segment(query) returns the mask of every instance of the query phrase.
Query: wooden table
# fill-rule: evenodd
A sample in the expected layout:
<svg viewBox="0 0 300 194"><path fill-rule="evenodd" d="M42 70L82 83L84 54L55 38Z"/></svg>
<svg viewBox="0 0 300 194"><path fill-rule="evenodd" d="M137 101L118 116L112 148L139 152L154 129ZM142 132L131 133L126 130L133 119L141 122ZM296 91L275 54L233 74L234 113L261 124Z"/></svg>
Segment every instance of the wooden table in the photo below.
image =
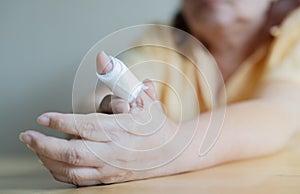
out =
<svg viewBox="0 0 300 194"><path fill-rule="evenodd" d="M0 193L56 193L61 194L76 193L82 193L86 194L95 193L127 193L132 194L139 193L156 193L160 194L169 193L175 194L179 193L190 194L199 193L224 194L247 193L251 194L270 193L275 194L279 193L288 194L300 194L300 134L293 137L286 147L281 151L272 155L260 158L226 164L212 168L190 173L173 176L125 183L100 186L77 188L67 184L56 182L34 157L1 157L0 162Z"/></svg>

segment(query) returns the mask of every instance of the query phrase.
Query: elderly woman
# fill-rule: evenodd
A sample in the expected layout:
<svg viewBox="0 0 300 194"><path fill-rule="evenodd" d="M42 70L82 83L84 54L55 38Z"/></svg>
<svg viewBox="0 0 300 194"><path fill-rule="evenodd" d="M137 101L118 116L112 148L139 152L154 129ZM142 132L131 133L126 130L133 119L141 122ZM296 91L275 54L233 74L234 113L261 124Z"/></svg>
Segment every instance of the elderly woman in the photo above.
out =
<svg viewBox="0 0 300 194"><path fill-rule="evenodd" d="M110 112L114 110L119 113L126 113L109 115L102 113L75 115L77 125L74 124L73 115L56 113L45 113L38 118L38 124L70 134L82 136L79 138L66 140L44 135L35 131L27 131L21 134L20 138L36 153L46 168L48 168L56 180L79 185L94 185L104 183L113 183L169 175L197 170L236 160L240 160L272 153L282 148L289 139L300 127L298 116L300 111L300 12L297 8L300 2L295 0L183 0L181 9L174 19L174 26L191 34L205 45L215 59L226 86L227 102L227 110L221 133L218 140L205 157L199 157L199 143L204 137L206 128L210 120L211 108L207 102L206 95L197 73L193 73L192 67L182 60L176 68L186 72L195 88L199 88L196 92L201 111L193 102L185 89L184 81L170 76L171 72L157 70L157 67L150 67L146 70L161 74L161 79L167 83L178 83L176 90L182 98L183 115L182 122L178 123L179 116L176 108L176 101L170 92L162 86L158 86L156 95L154 88L149 81L144 82L148 87L142 95L144 99L148 98L148 102L159 100L163 101L167 114L158 108L154 108L154 120L164 118L161 130L149 139L138 139L133 132L121 130L120 123L127 124L137 130L143 131L145 125L141 124L130 125L127 119L137 116L128 111L126 102L120 99L106 97L111 92L102 85L97 92L97 104L100 104L99 112ZM188 133L196 127L197 129L191 141L181 153L168 162L156 167L157 161L168 157L168 153L175 153L180 147L180 143L185 137L185 133L179 133L169 147L149 153L126 152L113 147L112 139L116 140L130 146L134 149L136 144L143 148L151 148L157 146L164 140L174 134L174 129L182 129ZM158 41L164 41L166 37L158 32L149 32L145 37L154 38ZM104 54L99 54L97 60L98 66L104 65L105 58ZM145 49L150 57L160 53ZM171 55L164 53L162 57L167 60L173 60ZM196 121L201 124L195 126ZM97 121L100 120L100 128ZM131 65L128 59L127 64Z"/></svg>

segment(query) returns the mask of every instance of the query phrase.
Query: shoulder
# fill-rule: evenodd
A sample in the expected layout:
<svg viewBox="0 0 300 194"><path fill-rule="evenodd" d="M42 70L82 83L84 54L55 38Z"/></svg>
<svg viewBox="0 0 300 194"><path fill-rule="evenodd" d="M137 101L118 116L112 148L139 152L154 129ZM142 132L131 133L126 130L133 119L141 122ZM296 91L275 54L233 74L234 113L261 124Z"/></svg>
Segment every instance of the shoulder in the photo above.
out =
<svg viewBox="0 0 300 194"><path fill-rule="evenodd" d="M273 31L272 35L274 36L274 39L272 43L270 56L269 59L270 65L273 66L277 64L286 58L300 43L300 8L296 8L296 9L286 16L282 23L278 26L274 26L271 30L271 32Z"/></svg>
<svg viewBox="0 0 300 194"><path fill-rule="evenodd" d="M268 64L268 70L266 74L266 80L278 80L293 81L300 85L300 79L299 75L300 71L300 9L298 8L292 12L288 15L278 28L278 31L275 36L272 44L270 49L268 61L267 66Z"/></svg>
<svg viewBox="0 0 300 194"><path fill-rule="evenodd" d="M300 7L298 7L286 16L281 25L281 29L282 33L286 34L290 33L290 30L299 30L300 26Z"/></svg>

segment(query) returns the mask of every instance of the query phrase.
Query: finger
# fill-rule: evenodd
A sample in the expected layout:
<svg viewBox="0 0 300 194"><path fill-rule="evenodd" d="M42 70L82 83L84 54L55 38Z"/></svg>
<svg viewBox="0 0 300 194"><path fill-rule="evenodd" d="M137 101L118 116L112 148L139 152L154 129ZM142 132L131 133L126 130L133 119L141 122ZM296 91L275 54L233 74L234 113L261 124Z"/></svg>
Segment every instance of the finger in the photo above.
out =
<svg viewBox="0 0 300 194"><path fill-rule="evenodd" d="M83 167L71 166L61 162L52 160L46 157L42 156L38 156L43 164L49 171L56 180L61 182L70 183L79 186L85 186L102 184L109 184L113 183L122 182L129 180L133 173L128 170L122 170L113 166L107 165L102 168L95 168Z"/></svg>
<svg viewBox="0 0 300 194"><path fill-rule="evenodd" d="M95 141L104 142L112 141L111 140L107 133L104 129L111 129L113 124L113 123L109 122L111 119L101 119L101 124L96 114L81 115L77 114L72 114L50 113L46 113L37 118L37 122L41 125L63 132L68 134L77 135L83 138Z"/></svg>
<svg viewBox="0 0 300 194"><path fill-rule="evenodd" d="M103 75L110 72L113 68L113 64L111 62L110 58L102 51L99 53L98 54L96 59L97 71L100 75Z"/></svg>
<svg viewBox="0 0 300 194"><path fill-rule="evenodd" d="M111 114L128 113L130 108L129 105L127 101L118 97L112 95L108 95L104 97L99 107L98 112L102 113Z"/></svg>
<svg viewBox="0 0 300 194"><path fill-rule="evenodd" d="M101 175L98 169L93 167L81 167L75 166L58 161L56 161L41 155L38 155L44 166L50 171L54 178L56 178L63 182L72 183L72 184L82 186L87 185L91 185L100 184L101 176Z"/></svg>
<svg viewBox="0 0 300 194"><path fill-rule="evenodd" d="M157 100L156 90L155 89L154 85L151 80L145 80L143 81L144 85L148 88L145 90L144 90L147 95L153 100Z"/></svg>
<svg viewBox="0 0 300 194"><path fill-rule="evenodd" d="M76 140L70 141L53 137L47 136L41 133L34 131L27 131L21 135L22 141L28 145L35 153L57 161L59 161L76 166L89 166L98 167L103 166L103 162L92 153L83 140ZM97 143L99 147L102 143Z"/></svg>

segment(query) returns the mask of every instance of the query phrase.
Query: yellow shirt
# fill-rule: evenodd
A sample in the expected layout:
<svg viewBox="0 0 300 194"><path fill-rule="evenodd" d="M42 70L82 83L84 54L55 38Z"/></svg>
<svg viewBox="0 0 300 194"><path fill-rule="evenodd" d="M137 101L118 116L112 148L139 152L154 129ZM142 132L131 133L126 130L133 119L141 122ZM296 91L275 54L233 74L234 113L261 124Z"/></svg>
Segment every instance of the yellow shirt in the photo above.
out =
<svg viewBox="0 0 300 194"><path fill-rule="evenodd" d="M272 42L264 45L257 49L239 68L229 79L224 87L221 82L220 75L209 55L204 52L202 48L197 48L193 45L188 47L182 46L178 49L178 45L174 34L172 30L166 30L166 27L160 26L153 26L144 34L145 36L130 49L126 51L120 56L140 80L151 79L155 85L159 99L163 102L167 115L172 119L176 121L190 119L199 114L216 107L253 98L260 92L260 86L267 82L272 82L278 80L283 80L300 83L300 9L295 9L276 29Z"/></svg>

